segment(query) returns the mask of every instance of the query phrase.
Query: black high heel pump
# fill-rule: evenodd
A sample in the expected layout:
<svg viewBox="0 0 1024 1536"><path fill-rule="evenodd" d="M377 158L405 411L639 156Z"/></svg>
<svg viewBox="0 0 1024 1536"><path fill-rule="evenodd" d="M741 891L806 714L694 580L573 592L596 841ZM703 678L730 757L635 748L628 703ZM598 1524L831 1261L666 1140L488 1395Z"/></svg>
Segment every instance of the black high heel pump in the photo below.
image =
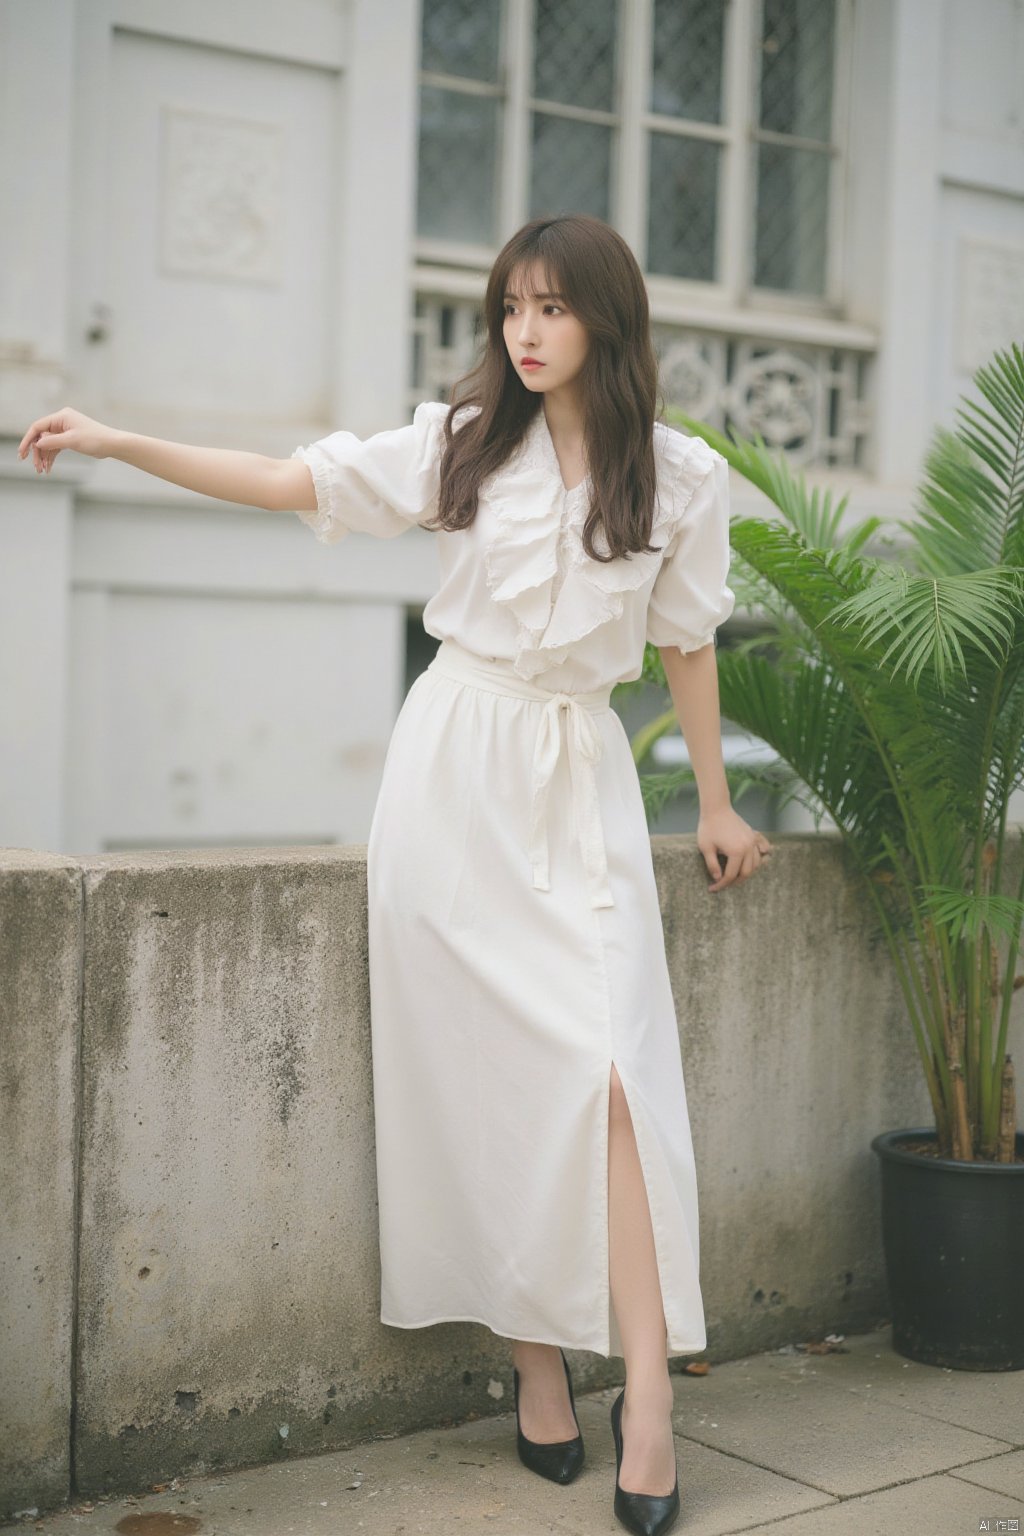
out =
<svg viewBox="0 0 1024 1536"><path fill-rule="evenodd" d="M560 1484L566 1484L573 1480L583 1466L585 1453L581 1432L569 1440L549 1443L533 1442L523 1435L519 1422L519 1372L514 1366L514 1391L516 1416L517 1448L520 1459L529 1469ZM560 1350L565 1371L574 1419L576 1415L571 1375L564 1353ZM579 1431L578 1417L576 1423Z"/></svg>
<svg viewBox="0 0 1024 1536"><path fill-rule="evenodd" d="M625 1388L623 1388L611 1406L610 1418L616 1453L616 1480L613 1506L615 1515L626 1528L636 1536L664 1536L674 1522L679 1511L678 1472L672 1492L667 1495L655 1495L623 1490L620 1486L619 1479L623 1450L621 1420Z"/></svg>

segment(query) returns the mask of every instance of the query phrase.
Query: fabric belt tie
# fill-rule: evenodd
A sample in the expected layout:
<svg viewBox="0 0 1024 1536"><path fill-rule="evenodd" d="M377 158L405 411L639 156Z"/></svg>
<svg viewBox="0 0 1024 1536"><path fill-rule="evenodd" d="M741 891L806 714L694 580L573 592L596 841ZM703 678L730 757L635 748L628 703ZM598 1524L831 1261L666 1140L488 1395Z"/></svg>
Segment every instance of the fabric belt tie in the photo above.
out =
<svg viewBox="0 0 1024 1536"><path fill-rule="evenodd" d="M550 891L550 876L547 810L551 783L562 751L561 712L566 711L566 741L573 801L580 849L594 908L613 907L595 769L603 753L603 741L593 713L609 708L610 689L576 692L550 692L513 673L510 662L481 658L446 638L428 667L493 692L530 699L544 704L535 740L532 764L529 848L533 889Z"/></svg>

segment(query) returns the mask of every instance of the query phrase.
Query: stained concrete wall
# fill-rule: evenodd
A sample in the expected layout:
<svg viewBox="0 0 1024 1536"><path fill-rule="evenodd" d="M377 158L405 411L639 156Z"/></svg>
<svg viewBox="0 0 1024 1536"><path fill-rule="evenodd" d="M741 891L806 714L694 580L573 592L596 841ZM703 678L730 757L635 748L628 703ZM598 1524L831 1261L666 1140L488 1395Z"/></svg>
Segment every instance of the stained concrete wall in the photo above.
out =
<svg viewBox="0 0 1024 1536"><path fill-rule="evenodd" d="M72 1413L79 1097L79 1051L81 1011L82 873L75 861L45 853L0 849L0 1518L27 1504L49 1505L62 1499L69 1485L69 1429Z"/></svg>
<svg viewBox="0 0 1024 1536"><path fill-rule="evenodd" d="M66 1495L136 1490L167 1478L343 1447L363 1439L501 1410L510 1384L509 1345L478 1323L403 1330L380 1324L367 957L365 847L164 853L70 858L0 850L0 1223L0 1519L31 1504L50 1508ZM867 1144L876 1130L931 1122L909 1027L883 946L872 938L872 912L836 836L776 833L774 857L757 879L710 897L693 835L654 837L655 865L679 1022L701 1192L702 1280L712 1361L826 1332L864 1330L886 1315L877 1166ZM622 1363L589 1354L572 1361L586 1387L616 1382ZM1022 1043L1018 1013L1010 1048Z"/></svg>

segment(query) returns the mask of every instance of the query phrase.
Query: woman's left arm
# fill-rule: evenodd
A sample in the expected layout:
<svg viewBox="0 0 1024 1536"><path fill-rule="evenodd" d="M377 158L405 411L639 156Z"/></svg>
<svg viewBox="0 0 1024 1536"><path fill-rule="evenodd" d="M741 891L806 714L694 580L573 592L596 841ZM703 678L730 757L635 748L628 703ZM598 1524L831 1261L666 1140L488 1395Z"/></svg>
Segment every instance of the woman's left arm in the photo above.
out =
<svg viewBox="0 0 1024 1536"><path fill-rule="evenodd" d="M658 649L697 783L700 807L697 841L713 883L708 888L710 893L749 877L773 850L765 834L753 828L733 810L722 756L720 707L716 647L713 642L684 654L675 645ZM725 854L724 872L719 854Z"/></svg>

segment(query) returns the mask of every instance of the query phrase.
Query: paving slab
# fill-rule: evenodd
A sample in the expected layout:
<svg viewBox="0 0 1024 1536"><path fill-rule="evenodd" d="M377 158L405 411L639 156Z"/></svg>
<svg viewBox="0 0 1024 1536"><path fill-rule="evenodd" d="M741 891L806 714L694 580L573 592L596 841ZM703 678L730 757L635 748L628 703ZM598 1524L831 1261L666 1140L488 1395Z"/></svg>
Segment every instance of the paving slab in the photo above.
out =
<svg viewBox="0 0 1024 1536"><path fill-rule="evenodd" d="M705 1393L677 1393L674 1424L677 1435L707 1445L750 1464L770 1468L808 1487L843 1499L1013 1450L1024 1436L1024 1373L1015 1373L1011 1384L1004 1373L951 1383L949 1378L966 1378L969 1374L907 1363L876 1336L862 1336L857 1341L842 1341L844 1352L819 1355L799 1352L758 1355L720 1367L704 1379ZM1001 1433L979 1433L963 1424L971 1421L969 1411L959 1406L960 1392L980 1406L989 1393L995 1402L986 1406L984 1422ZM930 1374L944 1375L948 1385L923 1391L933 1411L918 1412L919 1396L909 1382ZM888 1380L906 1384L905 1390L884 1392L876 1383ZM1018 1441L1011 1439L1009 1425L1016 1422ZM903 1365L921 1376L903 1376Z"/></svg>
<svg viewBox="0 0 1024 1536"><path fill-rule="evenodd" d="M891 1349L888 1328L837 1343L833 1353L786 1349L712 1366L706 1375L673 1375L674 1413L682 1508L672 1536L889 1536L900 1530L955 1536L985 1529L1024 1532L1024 1373L950 1372L906 1361ZM575 1482L564 1488L531 1474L517 1459L512 1410L442 1429L369 1442L349 1450L175 1481L159 1491L135 1497L116 1496L1 1525L2 1532L33 1530L52 1536L123 1533L135 1536L434 1536L620 1536L622 1529L611 1510L615 1463L608 1413L618 1388L577 1395L577 1409L587 1449L587 1463ZM164 1514L160 1523L137 1519Z"/></svg>
<svg viewBox="0 0 1024 1536"><path fill-rule="evenodd" d="M923 1365L900 1356L891 1346L891 1328L843 1339L840 1352L815 1355L798 1349L777 1351L751 1357L742 1364L756 1363L758 1370L769 1376L807 1383L822 1382L940 1418L950 1424L1004 1440L1007 1430L1016 1428L1018 1440L1024 1416L1024 1372L969 1372Z"/></svg>
<svg viewBox="0 0 1024 1536"><path fill-rule="evenodd" d="M953 1475L975 1485L1007 1496L1024 1506L1024 1451L1015 1451L1008 1454L987 1459L956 1471ZM1024 1518L1020 1527L1024 1533Z"/></svg>
<svg viewBox="0 0 1024 1536"><path fill-rule="evenodd" d="M161 1511L200 1518L197 1536L447 1536L451 1533L504 1536L622 1536L611 1508L615 1461L606 1411L616 1393L610 1392L607 1405L576 1399L588 1453L587 1463L576 1481L564 1488L534 1476L517 1461L512 1421L507 1415L444 1431L429 1431L340 1453L183 1482L161 1495L96 1502L92 1510L62 1513L19 1524L57 1536L91 1532L109 1536L128 1513ZM831 1501L762 1469L747 1467L700 1446L678 1450L686 1529L710 1533L742 1529L770 1509L776 1515L815 1509ZM171 1523L151 1536L179 1536ZM608 1447L602 1445L601 1429L607 1431Z"/></svg>
<svg viewBox="0 0 1024 1536"><path fill-rule="evenodd" d="M747 1528L743 1536L891 1536L897 1532L919 1533L923 1536L967 1536L971 1532L1024 1529L1024 1518L1020 1504L972 1489L953 1476L937 1475L838 1503L827 1509ZM1019 1521L1016 1527L1007 1522L1015 1518Z"/></svg>

